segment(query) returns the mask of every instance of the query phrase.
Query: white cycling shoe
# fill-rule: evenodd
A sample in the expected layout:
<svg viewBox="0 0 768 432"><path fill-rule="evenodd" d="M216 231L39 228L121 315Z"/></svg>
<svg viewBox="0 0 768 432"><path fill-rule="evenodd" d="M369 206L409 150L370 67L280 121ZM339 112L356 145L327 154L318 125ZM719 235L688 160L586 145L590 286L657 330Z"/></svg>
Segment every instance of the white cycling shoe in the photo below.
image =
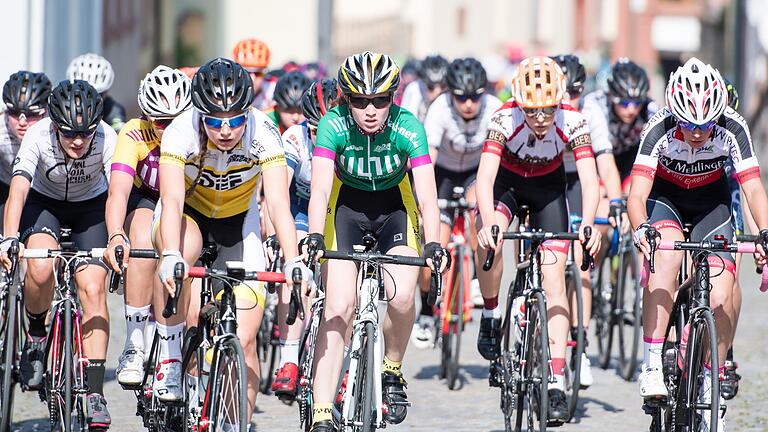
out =
<svg viewBox="0 0 768 432"><path fill-rule="evenodd" d="M702 418L703 421L700 425L699 432L726 432L724 415L722 410L718 418L718 422L717 427L713 429L711 426L711 412L708 410L701 410L697 412ZM698 401L700 403L709 404L711 401L711 372L705 370L703 380L700 389ZM721 395L720 398L720 406L723 406L725 402Z"/></svg>
<svg viewBox="0 0 768 432"><path fill-rule="evenodd" d="M430 316L420 316L414 326L411 337L411 340L414 346L420 349L426 349L434 347L435 335L435 330L434 317Z"/></svg>
<svg viewBox="0 0 768 432"><path fill-rule="evenodd" d="M661 368L649 368L644 365L638 380L641 398L664 398L668 397L668 390L664 382L663 372L662 372Z"/></svg>
<svg viewBox="0 0 768 432"><path fill-rule="evenodd" d="M586 389L594 383L594 378L591 371L591 363L589 359L585 353L582 353L581 365L580 370L580 386L582 389Z"/></svg>
<svg viewBox="0 0 768 432"><path fill-rule="evenodd" d="M116 371L118 383L125 386L136 386L142 383L144 375L144 367L145 355L142 348L133 346L128 346L121 354L118 361L119 363Z"/></svg>
<svg viewBox="0 0 768 432"><path fill-rule="evenodd" d="M182 390L182 370L180 360L169 359L163 361L157 366L153 386L153 392L158 399L163 402L179 402L183 397Z"/></svg>

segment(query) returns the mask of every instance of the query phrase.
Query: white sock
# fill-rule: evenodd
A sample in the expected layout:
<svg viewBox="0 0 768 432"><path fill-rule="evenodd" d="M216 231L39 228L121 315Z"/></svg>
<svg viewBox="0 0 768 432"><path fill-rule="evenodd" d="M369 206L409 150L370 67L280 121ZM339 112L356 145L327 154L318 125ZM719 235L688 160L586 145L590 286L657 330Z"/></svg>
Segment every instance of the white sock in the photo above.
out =
<svg viewBox="0 0 768 432"><path fill-rule="evenodd" d="M643 362L644 368L656 368L661 369L663 365L662 358L663 340L662 342L648 341L646 338L644 341L644 358Z"/></svg>
<svg viewBox="0 0 768 432"><path fill-rule="evenodd" d="M144 328L144 346L147 353L151 348L156 330L157 324L152 314L151 313L148 319Z"/></svg>
<svg viewBox="0 0 768 432"><path fill-rule="evenodd" d="M159 355L159 360L161 361L169 359L181 360L182 356L181 355L182 341L185 323L180 323L180 324L169 326L157 323L157 330L159 338L159 344L160 348Z"/></svg>
<svg viewBox="0 0 768 432"><path fill-rule="evenodd" d="M499 306L497 306L493 309L485 309L485 307L482 311L482 317L485 318L501 318L501 310Z"/></svg>
<svg viewBox="0 0 768 432"><path fill-rule="evenodd" d="M283 367L287 363L293 363L298 365L300 339L293 339L291 340L280 340L280 361L278 369Z"/></svg>
<svg viewBox="0 0 768 432"><path fill-rule="evenodd" d="M138 348L144 349L144 328L150 314L150 305L139 307L133 307L125 304L125 316L127 337L125 341L124 350L132 346Z"/></svg>

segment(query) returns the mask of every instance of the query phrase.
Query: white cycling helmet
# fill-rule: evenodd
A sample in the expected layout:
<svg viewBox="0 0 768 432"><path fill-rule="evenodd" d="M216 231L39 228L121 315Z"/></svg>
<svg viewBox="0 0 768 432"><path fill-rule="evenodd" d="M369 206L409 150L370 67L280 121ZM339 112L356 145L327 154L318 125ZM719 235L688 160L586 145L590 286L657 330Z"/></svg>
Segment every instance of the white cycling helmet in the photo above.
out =
<svg viewBox="0 0 768 432"><path fill-rule="evenodd" d="M690 59L681 67L671 74L666 90L666 103L672 113L680 120L698 125L703 125L711 121L717 120L723 113L727 106L727 91L722 77L716 69L694 57Z"/></svg>
<svg viewBox="0 0 768 432"><path fill-rule="evenodd" d="M69 81L80 80L85 80L95 88L100 93L104 93L110 89L114 81L114 71L109 61L102 56L92 53L87 53L74 58L70 63L66 72L66 76Z"/></svg>
<svg viewBox="0 0 768 432"><path fill-rule="evenodd" d="M174 117L191 107L191 81L183 72L163 65L159 65L144 77L140 84L138 92L138 105L145 115L153 117Z"/></svg>

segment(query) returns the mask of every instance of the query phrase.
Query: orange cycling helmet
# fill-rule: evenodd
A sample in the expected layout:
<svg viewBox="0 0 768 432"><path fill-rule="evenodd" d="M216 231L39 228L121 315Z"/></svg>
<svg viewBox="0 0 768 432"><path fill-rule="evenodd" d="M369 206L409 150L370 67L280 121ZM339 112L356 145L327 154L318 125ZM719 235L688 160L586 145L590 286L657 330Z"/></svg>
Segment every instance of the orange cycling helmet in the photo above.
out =
<svg viewBox="0 0 768 432"><path fill-rule="evenodd" d="M543 108L558 105L563 98L565 87L565 76L557 62L549 57L539 56L524 59L518 66L516 73L512 81L513 96L518 105L524 108Z"/></svg>
<svg viewBox="0 0 768 432"><path fill-rule="evenodd" d="M186 66L184 67L179 67L178 70L185 74L185 75L191 79L193 78L194 74L198 71L199 67Z"/></svg>
<svg viewBox="0 0 768 432"><path fill-rule="evenodd" d="M238 42L233 49L233 59L243 67L250 72L261 72L269 66L270 58L270 50L267 44L257 39L245 39Z"/></svg>

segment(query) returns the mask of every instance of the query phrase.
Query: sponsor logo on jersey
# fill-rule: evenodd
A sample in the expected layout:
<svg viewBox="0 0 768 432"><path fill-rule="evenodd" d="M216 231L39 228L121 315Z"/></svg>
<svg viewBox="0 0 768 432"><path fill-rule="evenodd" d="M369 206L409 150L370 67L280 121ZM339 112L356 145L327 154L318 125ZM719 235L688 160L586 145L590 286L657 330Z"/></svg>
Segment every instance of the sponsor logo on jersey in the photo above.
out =
<svg viewBox="0 0 768 432"><path fill-rule="evenodd" d="M246 163L250 162L250 160L248 156L241 154L232 154L228 157L227 164L228 166L234 162Z"/></svg>
<svg viewBox="0 0 768 432"><path fill-rule="evenodd" d="M245 167L230 171L224 174L217 174L211 171L204 169L200 176L198 187L213 189L220 191L225 191L233 189L248 181L253 177L250 174L251 167Z"/></svg>
<svg viewBox="0 0 768 432"><path fill-rule="evenodd" d="M373 150L373 152L377 153L385 151L390 151L391 149L391 143L383 143L385 144L380 144L376 146Z"/></svg>

